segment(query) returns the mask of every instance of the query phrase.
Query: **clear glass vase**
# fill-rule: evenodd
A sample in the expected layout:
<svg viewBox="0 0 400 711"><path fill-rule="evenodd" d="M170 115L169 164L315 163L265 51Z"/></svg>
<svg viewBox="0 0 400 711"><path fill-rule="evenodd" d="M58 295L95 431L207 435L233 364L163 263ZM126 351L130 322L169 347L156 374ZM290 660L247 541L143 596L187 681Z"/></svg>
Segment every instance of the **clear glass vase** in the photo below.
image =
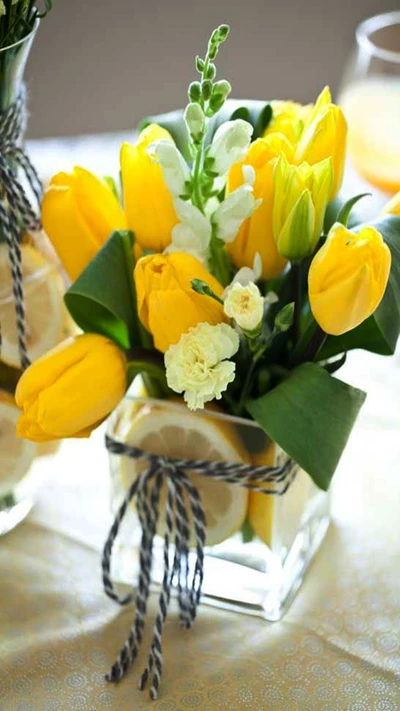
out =
<svg viewBox="0 0 400 711"><path fill-rule="evenodd" d="M19 94L23 81L23 77L26 64L37 30L39 26L39 20L30 34L19 41L7 47L0 49L0 111L4 111L15 101Z"/></svg>
<svg viewBox="0 0 400 711"><path fill-rule="evenodd" d="M203 602L261 616L272 621L280 619L302 582L306 569L325 535L329 522L329 494L318 489L304 471L297 467L295 475L286 492L280 495L251 492L240 486L212 480L198 473L188 473L199 491L207 519ZM214 409L190 412L181 401L159 400L128 395L110 418L107 432L111 437L155 454L188 459L204 459L216 461L242 461L256 465L282 464L288 457L254 422L226 415ZM115 582L130 584L137 579L139 561L138 556L141 531L134 504L128 510L113 554L112 575ZM112 511L115 515L132 481L147 467L143 461L110 454ZM156 537L152 579L156 586L161 583L163 572L163 519L162 515Z"/></svg>
<svg viewBox="0 0 400 711"><path fill-rule="evenodd" d="M0 243L0 318L2 341L0 356L0 535L6 533L24 518L33 505L38 487L46 468L43 458L53 454L59 443L37 444L16 437L15 428L19 413L13 396L21 373L19 363L16 320L11 274L6 243ZM40 235L26 235L21 245L26 337L27 348L31 360L35 360L70 335L73 326L63 303L64 283L57 263L50 251L45 237Z"/></svg>

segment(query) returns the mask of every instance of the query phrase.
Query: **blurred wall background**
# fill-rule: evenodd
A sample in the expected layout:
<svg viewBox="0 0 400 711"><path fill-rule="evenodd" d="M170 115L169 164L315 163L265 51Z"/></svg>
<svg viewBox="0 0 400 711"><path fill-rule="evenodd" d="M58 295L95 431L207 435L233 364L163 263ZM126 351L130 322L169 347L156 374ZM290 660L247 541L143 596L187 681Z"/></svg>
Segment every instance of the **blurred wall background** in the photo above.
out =
<svg viewBox="0 0 400 711"><path fill-rule="evenodd" d="M306 102L313 99L325 83L329 83L334 92L338 86L344 63L352 45L356 24L367 16L396 8L384 4L384 0L274 0L94 0L54 0L54 9L42 23L27 69L27 79L30 92L30 110L29 137L36 137L114 131L133 128L143 115L164 111L185 105L187 85L196 77L193 60L195 55L203 53L210 32L218 23L227 22L231 25L231 37L221 50L217 64L219 77L229 79L233 85L233 95L242 98L292 98Z"/></svg>

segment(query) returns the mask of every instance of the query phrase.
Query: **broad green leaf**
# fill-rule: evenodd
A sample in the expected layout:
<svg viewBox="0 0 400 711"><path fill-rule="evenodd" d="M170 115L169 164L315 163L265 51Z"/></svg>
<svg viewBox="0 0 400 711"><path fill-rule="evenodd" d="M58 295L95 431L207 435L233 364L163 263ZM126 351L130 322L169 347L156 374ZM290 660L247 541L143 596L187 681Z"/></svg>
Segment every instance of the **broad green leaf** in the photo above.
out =
<svg viewBox="0 0 400 711"><path fill-rule="evenodd" d="M292 370L287 378L266 394L257 399L249 400L246 404L247 409L254 419L268 435L304 469L321 489L326 490L335 471L360 409L366 397L365 393L350 386L330 375L319 365L312 363L305 363Z"/></svg>
<svg viewBox="0 0 400 711"><path fill-rule="evenodd" d="M340 196L338 196L328 204L325 214L323 230L326 236L332 226L337 220L341 210L343 209L347 202ZM348 227L352 229L354 226L362 221L362 211L359 212L352 210L348 222Z"/></svg>
<svg viewBox="0 0 400 711"><path fill-rule="evenodd" d="M134 238L131 232L120 230L113 233L88 266L66 293L64 298L67 307L74 320L85 332L98 333L108 337L121 347L125 349L140 343L135 292L133 278L133 250Z"/></svg>
<svg viewBox="0 0 400 711"><path fill-rule="evenodd" d="M347 350L360 348L384 355L390 355L394 353L400 330L400 217L386 216L368 224L376 228L382 235L391 252L392 258L391 272L385 294L380 305L374 314L354 330L337 337L330 336L320 354L321 359L327 358ZM352 229L358 233L365 225L358 225Z"/></svg>

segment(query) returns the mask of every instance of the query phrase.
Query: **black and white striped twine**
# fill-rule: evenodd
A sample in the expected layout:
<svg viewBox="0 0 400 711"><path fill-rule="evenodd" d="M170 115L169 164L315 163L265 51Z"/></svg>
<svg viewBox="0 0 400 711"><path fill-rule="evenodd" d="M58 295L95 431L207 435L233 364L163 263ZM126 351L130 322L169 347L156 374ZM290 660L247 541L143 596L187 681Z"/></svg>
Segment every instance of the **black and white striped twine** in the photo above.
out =
<svg viewBox="0 0 400 711"><path fill-rule="evenodd" d="M7 245L11 270L17 329L19 354L22 370L29 366L29 359L26 344L25 313L20 241L26 230L35 230L40 228L39 212L42 195L42 187L41 182L23 146L23 141L26 125L26 94L24 86L16 101L10 107L0 114L0 228ZM37 214L33 208L24 188L18 177L18 170L24 176L38 205ZM1 323L0 325L0 355L1 353Z"/></svg>
<svg viewBox="0 0 400 711"><path fill-rule="evenodd" d="M146 667L140 679L139 688L143 690L151 674L150 697L157 699L163 666L162 647L162 633L168 610L172 587L176 587L180 621L184 628L190 628L195 620L200 599L203 579L204 553L206 538L206 519L199 492L190 479L186 472L196 472L208 477L269 495L281 495L286 492L297 472L298 466L292 459L288 459L279 466L253 466L245 463L215 462L204 460L190 460L157 456L114 439L106 435L106 446L110 454L148 461L148 468L131 485L116 515L103 550L102 561L103 583L106 594L120 605L126 605L135 600L135 615L127 638L115 662L106 677L108 681L118 682L125 674L137 656L143 635L150 591L154 540L160 515L160 495L163 482L167 484L165 516L163 560L164 569L151 645ZM110 572L113 547L129 505L134 499L142 530L139 557L139 573L137 585L126 596L119 596L112 581ZM189 549L192 538L195 542L195 566L189 566Z"/></svg>

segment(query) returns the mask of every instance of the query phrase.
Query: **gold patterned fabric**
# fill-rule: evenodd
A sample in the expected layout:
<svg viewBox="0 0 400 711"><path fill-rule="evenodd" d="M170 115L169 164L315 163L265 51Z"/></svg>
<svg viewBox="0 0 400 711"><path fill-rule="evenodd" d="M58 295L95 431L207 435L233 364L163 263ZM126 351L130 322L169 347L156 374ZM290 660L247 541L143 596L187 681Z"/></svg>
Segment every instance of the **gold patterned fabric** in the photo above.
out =
<svg viewBox="0 0 400 711"><path fill-rule="evenodd" d="M141 656L118 687L107 683L103 678L125 638L134 610L118 608L102 593L99 549L109 527L107 460L100 433L91 440L65 443L53 463L50 478L30 519L0 541L0 711L144 711L224 710L280 711L400 711L400 358L389 360L355 353L343 377L369 390L368 400L335 478L332 525L294 603L282 621L272 624L257 618L202 606L193 630L181 630L172 604L164 635L165 666L159 701L153 702L136 687L152 632L149 622ZM149 621L155 616L156 598L152 598Z"/></svg>

